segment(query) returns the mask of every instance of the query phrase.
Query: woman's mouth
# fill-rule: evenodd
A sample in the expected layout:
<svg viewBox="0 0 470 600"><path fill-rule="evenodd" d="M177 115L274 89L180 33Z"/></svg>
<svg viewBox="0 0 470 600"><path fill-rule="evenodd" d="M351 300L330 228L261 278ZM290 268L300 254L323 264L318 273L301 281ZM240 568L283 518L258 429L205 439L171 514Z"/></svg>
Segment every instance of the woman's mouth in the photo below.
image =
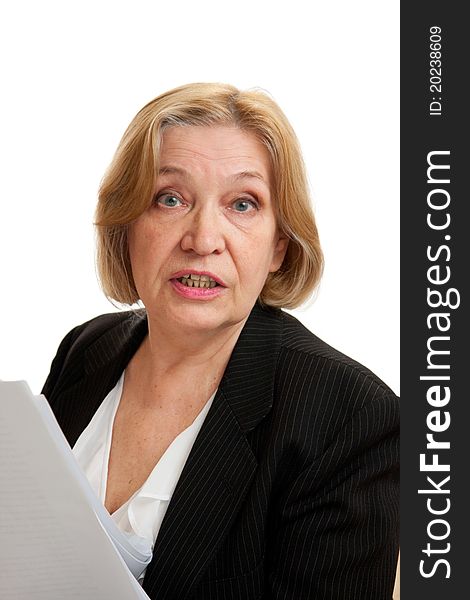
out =
<svg viewBox="0 0 470 600"><path fill-rule="evenodd" d="M181 272L175 274L181 276L175 277L170 280L173 287L176 293L184 298L197 301L210 300L220 296L227 292L226 286L220 281L211 276L206 273L187 273Z"/></svg>
<svg viewBox="0 0 470 600"><path fill-rule="evenodd" d="M175 279L185 286L189 287L200 288L213 288L219 285L214 279L207 275L189 274L183 276Z"/></svg>

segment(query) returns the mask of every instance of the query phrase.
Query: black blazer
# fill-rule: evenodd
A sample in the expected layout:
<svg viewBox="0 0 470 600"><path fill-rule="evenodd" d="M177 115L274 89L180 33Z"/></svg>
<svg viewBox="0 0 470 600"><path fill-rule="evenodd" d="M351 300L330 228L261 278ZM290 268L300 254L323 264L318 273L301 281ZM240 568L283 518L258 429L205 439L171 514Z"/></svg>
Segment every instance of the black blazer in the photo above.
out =
<svg viewBox="0 0 470 600"><path fill-rule="evenodd" d="M152 600L249 600L253 599L300 600L389 600L392 596L398 548L398 400L392 391L369 370L328 346L287 313L276 309L263 309L256 303L240 335L212 405L183 470L156 541L153 559L148 567L143 586ZM145 311L105 314L72 330L62 341L43 390L71 446L74 444L148 332Z"/></svg>

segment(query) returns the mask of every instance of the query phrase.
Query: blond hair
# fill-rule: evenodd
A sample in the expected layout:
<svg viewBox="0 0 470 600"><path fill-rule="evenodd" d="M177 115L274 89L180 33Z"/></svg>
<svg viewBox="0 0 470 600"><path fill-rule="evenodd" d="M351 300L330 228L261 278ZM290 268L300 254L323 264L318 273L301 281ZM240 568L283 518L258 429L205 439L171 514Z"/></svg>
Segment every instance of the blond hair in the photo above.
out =
<svg viewBox="0 0 470 600"><path fill-rule="evenodd" d="M152 100L139 111L124 133L115 155L101 183L96 211L98 272L103 290L107 297L120 303L133 304L140 299L133 278L128 249L128 226L150 206L154 193L162 135L165 129L176 126L206 126L231 125L253 134L266 146L272 163L274 184L272 190L279 229L289 240L286 256L279 270L269 274L259 297L261 303L275 307L294 308L305 302L319 282L323 267L323 258L314 216L311 208L304 164L296 136L286 117L276 103L265 93L257 90L241 91L230 85L214 83L196 83L182 86L169 91Z"/></svg>

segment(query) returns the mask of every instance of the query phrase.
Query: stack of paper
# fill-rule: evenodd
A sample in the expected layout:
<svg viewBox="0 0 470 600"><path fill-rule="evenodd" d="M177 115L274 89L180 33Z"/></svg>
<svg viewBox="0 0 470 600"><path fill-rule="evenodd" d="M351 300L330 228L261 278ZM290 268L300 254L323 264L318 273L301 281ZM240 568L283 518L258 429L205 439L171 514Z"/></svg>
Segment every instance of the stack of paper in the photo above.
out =
<svg viewBox="0 0 470 600"><path fill-rule="evenodd" d="M148 598L133 574L142 571L141 556L128 544L89 485L56 421L44 396L33 396L26 382L0 382L0 598L7 600L71 600L75 599L124 600Z"/></svg>

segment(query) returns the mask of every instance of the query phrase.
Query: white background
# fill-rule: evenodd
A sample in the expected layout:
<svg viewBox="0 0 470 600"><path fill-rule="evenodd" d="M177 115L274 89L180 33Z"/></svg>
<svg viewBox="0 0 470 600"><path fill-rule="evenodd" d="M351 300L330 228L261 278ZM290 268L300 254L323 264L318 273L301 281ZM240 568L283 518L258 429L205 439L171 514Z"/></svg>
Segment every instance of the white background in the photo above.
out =
<svg viewBox="0 0 470 600"><path fill-rule="evenodd" d="M326 263L325 275L315 302L293 313L324 340L368 366L398 393L399 389L399 31L399 2L362 0L329 2L240 0L229 3L212 0L162 2L143 0L104 2L85 0L78 2L18 0L2 4L0 11L0 49L2 57L0 127L1 178L0 295L0 379L26 379L38 394L59 342L71 327L101 313L115 310L101 294L95 274L93 216L98 184L130 119L146 102L171 87L193 81L224 81L245 89L255 86L268 90L293 123L304 151Z"/></svg>

